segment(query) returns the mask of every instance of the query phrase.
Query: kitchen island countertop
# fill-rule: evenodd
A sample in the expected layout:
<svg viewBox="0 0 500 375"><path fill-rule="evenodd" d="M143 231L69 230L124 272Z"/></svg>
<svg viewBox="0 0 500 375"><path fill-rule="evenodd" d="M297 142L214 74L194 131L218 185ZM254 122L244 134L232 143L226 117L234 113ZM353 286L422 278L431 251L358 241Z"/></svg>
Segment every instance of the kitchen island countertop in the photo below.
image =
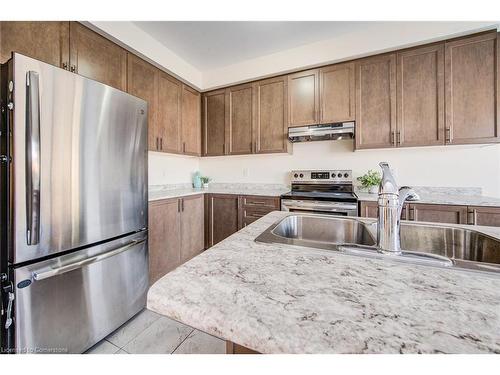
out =
<svg viewBox="0 0 500 375"><path fill-rule="evenodd" d="M149 309L216 336L264 353L500 353L500 276L452 269L436 268L346 255L338 253L286 245L257 243L253 240L272 224L288 213L272 212L221 242L158 280L149 290L147 305ZM500 228L475 227L481 231L500 238Z"/></svg>

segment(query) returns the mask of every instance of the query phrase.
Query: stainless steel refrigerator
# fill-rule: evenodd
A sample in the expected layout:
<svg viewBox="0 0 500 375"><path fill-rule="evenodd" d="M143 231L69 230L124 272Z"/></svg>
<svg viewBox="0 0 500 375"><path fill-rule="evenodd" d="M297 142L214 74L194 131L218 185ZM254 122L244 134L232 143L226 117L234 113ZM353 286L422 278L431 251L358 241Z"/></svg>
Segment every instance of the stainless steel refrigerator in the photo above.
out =
<svg viewBox="0 0 500 375"><path fill-rule="evenodd" d="M86 350L124 323L145 306L148 283L147 224L147 103L122 91L19 54L13 54L12 60L2 66L1 83L2 90L1 169L0 179L1 193L2 334L3 348L18 352L78 353Z"/></svg>

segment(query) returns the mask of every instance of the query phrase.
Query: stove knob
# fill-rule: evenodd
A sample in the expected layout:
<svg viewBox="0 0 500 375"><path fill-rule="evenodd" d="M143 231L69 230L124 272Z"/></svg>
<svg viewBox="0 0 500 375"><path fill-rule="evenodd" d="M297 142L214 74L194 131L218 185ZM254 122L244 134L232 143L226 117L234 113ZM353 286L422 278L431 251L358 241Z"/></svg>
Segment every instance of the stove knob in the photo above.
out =
<svg viewBox="0 0 500 375"><path fill-rule="evenodd" d="M304 175L302 173L299 175L301 179L302 177L303 179Z"/></svg>
<svg viewBox="0 0 500 375"><path fill-rule="evenodd" d="M340 173L338 173L337 177L341 178L342 176L342 174Z"/></svg>
<svg viewBox="0 0 500 375"><path fill-rule="evenodd" d="M346 172L344 175L345 178L348 178L349 176L348 172L347 174Z"/></svg>
<svg viewBox="0 0 500 375"><path fill-rule="evenodd" d="M336 176L336 174L334 173L332 173L331 178L335 178Z"/></svg>
<svg viewBox="0 0 500 375"><path fill-rule="evenodd" d="M298 178L298 174L296 172L294 175L294 178Z"/></svg>

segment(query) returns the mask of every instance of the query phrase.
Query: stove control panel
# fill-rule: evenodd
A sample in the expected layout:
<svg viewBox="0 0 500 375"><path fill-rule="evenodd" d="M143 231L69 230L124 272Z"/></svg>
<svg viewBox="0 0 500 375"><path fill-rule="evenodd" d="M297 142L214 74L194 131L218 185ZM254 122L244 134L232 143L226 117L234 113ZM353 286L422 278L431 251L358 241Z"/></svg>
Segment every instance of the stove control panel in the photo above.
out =
<svg viewBox="0 0 500 375"><path fill-rule="evenodd" d="M291 182L294 183L352 183L352 170L298 170L291 172Z"/></svg>

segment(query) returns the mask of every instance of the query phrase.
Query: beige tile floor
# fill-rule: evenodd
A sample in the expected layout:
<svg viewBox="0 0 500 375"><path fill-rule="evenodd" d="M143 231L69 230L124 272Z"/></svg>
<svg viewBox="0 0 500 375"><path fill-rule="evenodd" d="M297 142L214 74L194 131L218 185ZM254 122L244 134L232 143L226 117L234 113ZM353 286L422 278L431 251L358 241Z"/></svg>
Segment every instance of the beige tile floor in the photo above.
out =
<svg viewBox="0 0 500 375"><path fill-rule="evenodd" d="M168 318L160 315L148 310L144 310L137 315L100 342L88 350L86 353L91 354L225 354L225 341L197 330Z"/></svg>

